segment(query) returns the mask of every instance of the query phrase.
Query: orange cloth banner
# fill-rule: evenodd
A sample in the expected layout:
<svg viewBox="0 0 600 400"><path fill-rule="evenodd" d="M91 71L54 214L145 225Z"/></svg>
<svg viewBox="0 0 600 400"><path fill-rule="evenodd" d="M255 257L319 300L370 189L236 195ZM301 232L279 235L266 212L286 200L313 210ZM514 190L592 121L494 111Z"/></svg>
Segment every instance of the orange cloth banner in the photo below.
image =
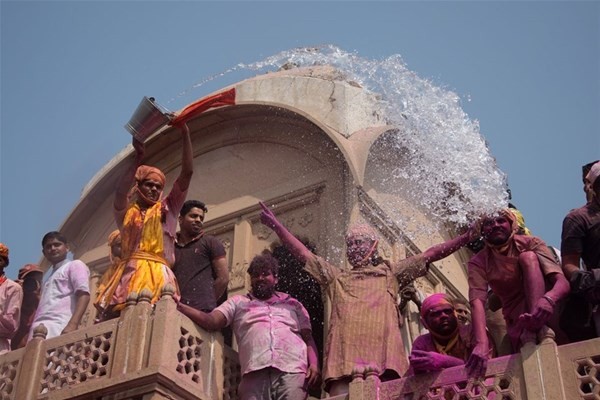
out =
<svg viewBox="0 0 600 400"><path fill-rule="evenodd" d="M184 109L175 117L171 120L170 125L174 126L187 121L193 117L198 115L211 108L235 104L235 88L231 89L197 101L189 105Z"/></svg>

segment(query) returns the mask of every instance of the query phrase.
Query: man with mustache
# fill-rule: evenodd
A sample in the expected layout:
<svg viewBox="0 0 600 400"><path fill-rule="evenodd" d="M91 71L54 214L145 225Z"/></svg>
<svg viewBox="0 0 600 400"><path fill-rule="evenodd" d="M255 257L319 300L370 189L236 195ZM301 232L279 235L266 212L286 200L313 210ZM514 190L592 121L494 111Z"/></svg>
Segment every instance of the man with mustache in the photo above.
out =
<svg viewBox="0 0 600 400"><path fill-rule="evenodd" d="M406 375L426 373L465 364L473 349L474 343L470 324L460 324L456 311L456 303L445 294L437 293L428 297L423 301L421 309L421 322L430 332L417 337L414 341L409 359L411 368ZM493 353L493 346L490 341L490 353Z"/></svg>
<svg viewBox="0 0 600 400"><path fill-rule="evenodd" d="M557 308L557 303L566 297L569 292L569 285L553 255L545 243L537 237L517 234L518 226L515 215L508 210L502 210L498 215L486 217L481 221L481 232L486 246L470 260L468 265L469 295L472 312L472 323L476 341L476 345L466 365L477 374L484 374L489 356L489 347L485 319L485 305L488 295L488 285L501 301L503 313L513 352L517 352L524 343L536 341L538 335L551 320ZM557 325L551 326L557 331Z"/></svg>
<svg viewBox="0 0 600 400"><path fill-rule="evenodd" d="M234 296L208 314L180 302L177 308L202 328L213 331L232 326L238 345L242 376L238 391L241 400L261 400L265 399L284 400L303 400L307 398L307 388L318 382L319 372L316 346L312 336L309 315L299 301L284 293L274 290L278 280L279 266L276 259L269 254L264 254L255 257L251 262L248 271L252 287L248 294Z"/></svg>
<svg viewBox="0 0 600 400"><path fill-rule="evenodd" d="M180 230L177 234L175 245L175 263L173 267L173 271L178 282L181 295L181 302L203 312L211 312L217 305L217 300L225 293L229 279L229 273L225 250L221 242L213 236L205 234L202 228L207 209L205 204L198 200L187 200L180 211L179 220Z"/></svg>

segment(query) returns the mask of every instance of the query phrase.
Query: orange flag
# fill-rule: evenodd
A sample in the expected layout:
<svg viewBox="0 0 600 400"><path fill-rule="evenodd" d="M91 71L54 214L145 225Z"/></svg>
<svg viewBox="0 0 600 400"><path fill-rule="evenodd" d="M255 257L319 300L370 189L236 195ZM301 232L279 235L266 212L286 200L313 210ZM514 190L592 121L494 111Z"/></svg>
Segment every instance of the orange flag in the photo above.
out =
<svg viewBox="0 0 600 400"><path fill-rule="evenodd" d="M171 120L170 125L176 125L185 122L211 108L235 104L235 88L231 89L197 101L189 105L184 109L175 117Z"/></svg>

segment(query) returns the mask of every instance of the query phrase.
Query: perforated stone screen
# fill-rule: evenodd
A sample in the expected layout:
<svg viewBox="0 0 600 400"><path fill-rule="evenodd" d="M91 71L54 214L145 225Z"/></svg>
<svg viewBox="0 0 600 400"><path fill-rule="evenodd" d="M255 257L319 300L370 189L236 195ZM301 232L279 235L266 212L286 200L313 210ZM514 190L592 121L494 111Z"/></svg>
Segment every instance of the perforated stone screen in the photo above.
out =
<svg viewBox="0 0 600 400"><path fill-rule="evenodd" d="M70 385L107 375L110 358L109 351L112 345L113 336L112 332L107 332L102 334L73 343L69 343L55 348L48 349L46 353L46 357L41 384L40 393L46 393L50 391L57 390Z"/></svg>

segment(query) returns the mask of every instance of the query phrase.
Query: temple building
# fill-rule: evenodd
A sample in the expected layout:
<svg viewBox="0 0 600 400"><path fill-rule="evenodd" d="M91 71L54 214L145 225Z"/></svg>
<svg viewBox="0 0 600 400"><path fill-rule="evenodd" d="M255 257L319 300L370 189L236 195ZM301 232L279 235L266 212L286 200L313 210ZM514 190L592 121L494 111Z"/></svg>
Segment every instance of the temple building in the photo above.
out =
<svg viewBox="0 0 600 400"><path fill-rule="evenodd" d="M380 249L385 258L397 261L457 235L459 227L446 225L439 229L419 206L402 196L402 190L390 190L385 179L398 164L389 160L402 155L393 153L387 143L399 127L391 126L374 110L375 96L327 65L308 68L291 68L245 80L221 90L235 89L235 104L209 110L189 120L194 156L194 173L187 199L201 199L209 208L203 229L224 243L230 270L229 296L248 291L247 264L257 254L278 244L276 235L259 222L260 200L268 204L291 232L314 243L318 254L346 269L344 235L349 225L366 222L381 234ZM219 333L207 333L177 311L172 288L166 287L160 300L153 308L145 291L130 299L121 317L94 325L95 311L91 301L79 330L45 341L43 330L38 330L27 347L0 356L0 400L45 399L149 400L166 399L237 399L236 389L240 378L235 341L228 347ZM439 373L381 383L372 370L358 370L346 399L600 399L600 338L595 340L558 347L551 340L540 345L525 347L520 353L491 360L485 377L475 381L459 366ZM113 193L127 161L134 154L130 145L98 172L84 189L81 198L59 229L71 240L71 252L90 267L92 299L100 277L110 264L106 237L116 228L112 211ZM467 297L466 266L471 254L466 248L433 265L426 276L415 280L415 287L421 298L440 291L455 297ZM173 183L180 169L180 135L174 128L166 127L147 140L144 163L164 170L168 185ZM404 313L403 333L407 353L411 342L422 330L415 305L410 303ZM428 228L419 236L409 235L390 217L391 205L410 217L410 223ZM323 327L327 328L328 299L320 298L325 308Z"/></svg>

